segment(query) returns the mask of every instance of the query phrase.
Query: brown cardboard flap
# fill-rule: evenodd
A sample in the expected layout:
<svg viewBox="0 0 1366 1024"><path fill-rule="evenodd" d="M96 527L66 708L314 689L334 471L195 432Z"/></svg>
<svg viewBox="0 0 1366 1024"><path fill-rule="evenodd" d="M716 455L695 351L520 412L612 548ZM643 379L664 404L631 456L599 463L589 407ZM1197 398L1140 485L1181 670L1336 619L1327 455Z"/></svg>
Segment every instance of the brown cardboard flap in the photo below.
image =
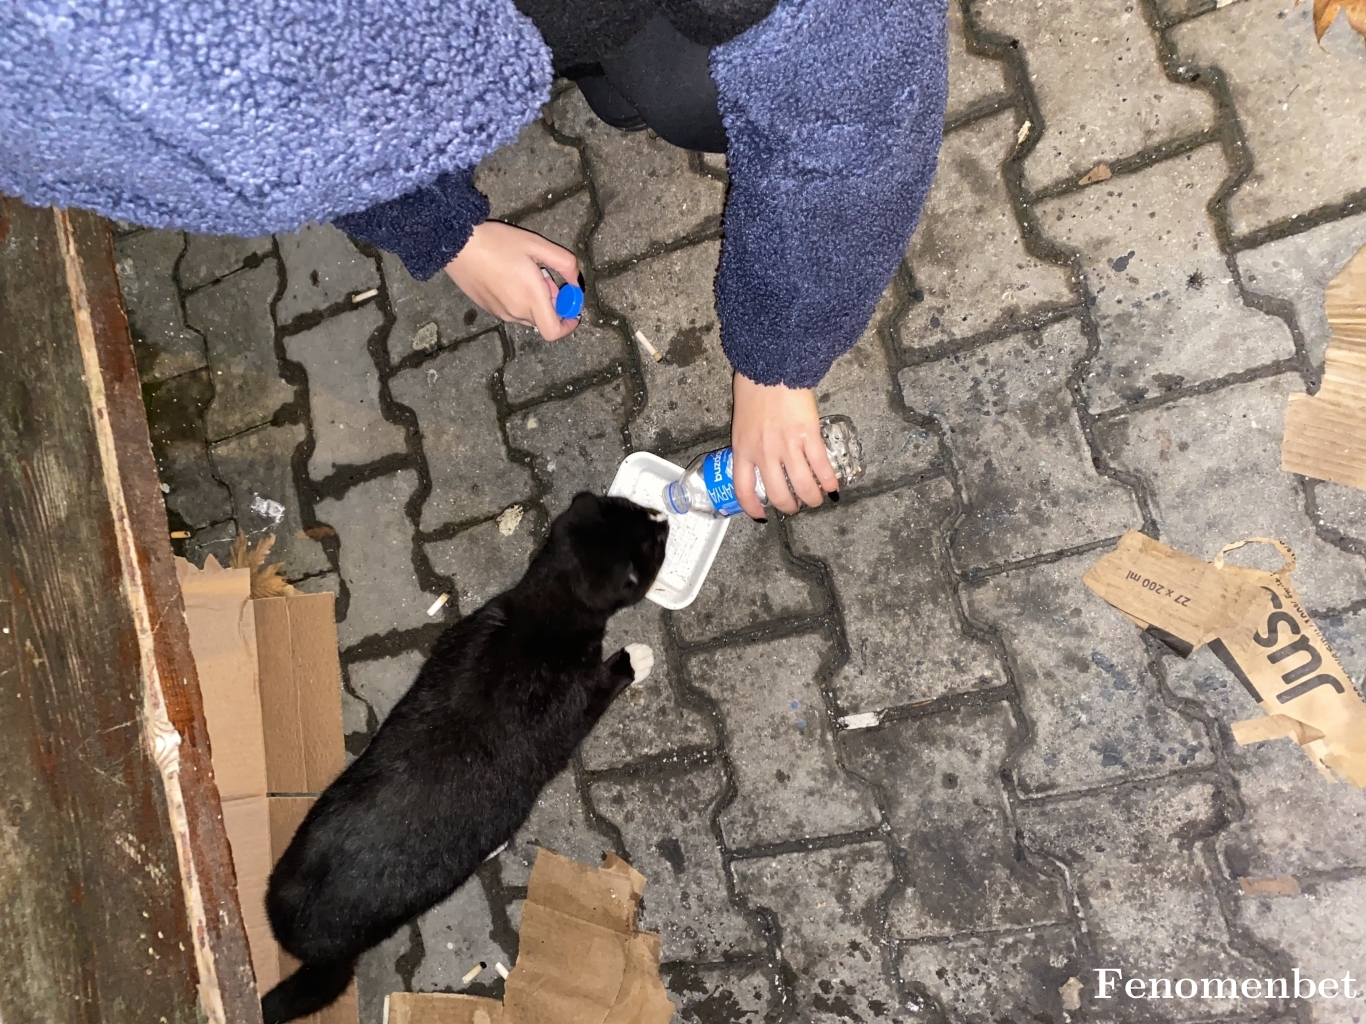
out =
<svg viewBox="0 0 1366 1024"><path fill-rule="evenodd" d="M633 931L644 885L644 877L614 855L603 869L594 868L546 850L540 850L528 885L527 902L553 908L571 917L622 933Z"/></svg>
<svg viewBox="0 0 1366 1024"><path fill-rule="evenodd" d="M503 1004L496 1000L459 994L419 994L399 992L386 997L384 1021L388 1024L503 1024L504 1015Z"/></svg>
<svg viewBox="0 0 1366 1024"><path fill-rule="evenodd" d="M519 960L505 983L505 1006L509 1020L522 1024L602 1024L622 988L626 965L625 935L621 931L583 920L532 900L530 893L523 909L519 938Z"/></svg>
<svg viewBox="0 0 1366 1024"><path fill-rule="evenodd" d="M1257 598L1256 588L1243 580L1221 571L1210 563L1167 546L1134 530L1124 534L1112 552L1106 555L1082 577L1092 591L1125 614L1142 629L1152 625L1188 643L1193 648L1209 641L1243 618Z"/></svg>
<svg viewBox="0 0 1366 1024"><path fill-rule="evenodd" d="M1283 544L1272 540L1290 559L1277 573L1223 564L1223 551L1214 563L1206 563L1131 531L1084 575L1083 580L1096 594L1132 618L1197 645L1206 642L1273 720L1259 727L1239 722L1233 733L1240 743L1286 737L1294 739L1328 778L1333 771L1358 786L1366 786L1366 707L1331 648L1304 608L1289 578L1294 558Z"/></svg>
<svg viewBox="0 0 1366 1024"><path fill-rule="evenodd" d="M341 707L341 689L332 594L321 593L255 600L268 790L272 793L319 793L342 771L345 761Z"/></svg>
<svg viewBox="0 0 1366 1024"><path fill-rule="evenodd" d="M257 986L263 993L280 981L279 963L276 944L264 911L264 903L269 874L272 864L270 824L266 796L261 795L222 801L224 825L229 839L237 882L237 889Z"/></svg>
<svg viewBox="0 0 1366 1024"><path fill-rule="evenodd" d="M1323 380L1317 395L1292 394L1288 401L1282 447L1282 470L1366 489L1366 247L1362 248L1325 289L1325 307L1332 334L1326 353Z"/></svg>
<svg viewBox="0 0 1366 1024"><path fill-rule="evenodd" d="M199 677L206 721L209 729L215 780L223 802L266 794L266 762L256 666L257 650L253 603L249 596L249 570L222 569L210 555L201 571L182 558L175 561L183 596L191 648Z"/></svg>
<svg viewBox="0 0 1366 1024"><path fill-rule="evenodd" d="M675 1010L658 975L660 956L659 935L651 933L636 933L628 939L626 949L626 964L621 988L616 1002L606 1016L604 1024L667 1024Z"/></svg>

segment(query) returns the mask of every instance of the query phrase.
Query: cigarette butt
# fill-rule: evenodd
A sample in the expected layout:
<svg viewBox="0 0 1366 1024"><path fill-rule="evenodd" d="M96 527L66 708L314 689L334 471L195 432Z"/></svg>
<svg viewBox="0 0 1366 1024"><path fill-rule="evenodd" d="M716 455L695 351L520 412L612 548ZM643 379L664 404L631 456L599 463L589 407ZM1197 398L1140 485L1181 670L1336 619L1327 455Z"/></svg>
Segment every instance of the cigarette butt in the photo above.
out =
<svg viewBox="0 0 1366 1024"><path fill-rule="evenodd" d="M485 962L479 962L466 973L462 977L462 984L468 984L476 978L487 966Z"/></svg>
<svg viewBox="0 0 1366 1024"><path fill-rule="evenodd" d="M192 534L188 531L181 530L179 531L173 531L169 534L171 539L188 539Z"/></svg>
<svg viewBox="0 0 1366 1024"><path fill-rule="evenodd" d="M352 295L351 300L352 304L358 304L375 297L378 293L378 288L374 288Z"/></svg>
<svg viewBox="0 0 1366 1024"><path fill-rule="evenodd" d="M501 977L505 980L509 977L509 970L500 962L495 962L495 969Z"/></svg>
<svg viewBox="0 0 1366 1024"><path fill-rule="evenodd" d="M442 593L428 608L426 614L433 617L447 602L450 595Z"/></svg>
<svg viewBox="0 0 1366 1024"><path fill-rule="evenodd" d="M634 337L638 342L656 362L662 361L663 356L640 330L637 329L634 333Z"/></svg>
<svg viewBox="0 0 1366 1024"><path fill-rule="evenodd" d="M876 727L880 722L880 714L876 712L867 712L841 717L836 721L839 726L847 730L855 730Z"/></svg>

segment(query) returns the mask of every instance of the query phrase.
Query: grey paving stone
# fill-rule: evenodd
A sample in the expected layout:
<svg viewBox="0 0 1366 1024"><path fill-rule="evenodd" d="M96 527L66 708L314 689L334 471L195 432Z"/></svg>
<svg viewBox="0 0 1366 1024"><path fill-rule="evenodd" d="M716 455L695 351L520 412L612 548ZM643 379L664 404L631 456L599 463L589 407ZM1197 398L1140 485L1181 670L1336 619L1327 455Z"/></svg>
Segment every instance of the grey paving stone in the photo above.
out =
<svg viewBox="0 0 1366 1024"><path fill-rule="evenodd" d="M537 509L524 509L522 519L512 534L504 536L497 521L487 521L460 532L450 539L428 543L424 548L435 571L452 579L456 588L453 595L461 614L469 614L498 594L516 584L524 573L537 544L538 533L545 529L544 517Z"/></svg>
<svg viewBox="0 0 1366 1024"><path fill-rule="evenodd" d="M583 180L580 156L577 149L554 140L545 121L538 120L524 127L515 143L500 148L480 162L475 171L474 185L489 199L492 219L504 219L510 214L533 207L544 206L550 200L581 184Z"/></svg>
<svg viewBox="0 0 1366 1024"><path fill-rule="evenodd" d="M958 615L952 582L938 555L940 533L946 529L953 510L950 484L939 479L824 511L802 513L788 525L794 553L818 558L828 566L850 646L850 657L831 682L844 713L870 711L1003 684L1006 680L988 644L964 635Z"/></svg>
<svg viewBox="0 0 1366 1024"><path fill-rule="evenodd" d="M350 296L379 287L379 273L373 261L360 253L345 234L329 224L307 224L297 232L276 235L280 255L285 267L286 285L275 311L279 323L283 325L306 313L322 310L345 300Z"/></svg>
<svg viewBox="0 0 1366 1024"><path fill-rule="evenodd" d="M361 1024L384 1024L384 998L393 992L404 990L404 985L395 965L409 952L412 945L412 926L402 928L395 934L363 955L357 962L356 981L359 1006L359 1017Z"/></svg>
<svg viewBox="0 0 1366 1024"><path fill-rule="evenodd" d="M388 300L394 315L387 342L391 363L396 364L405 358L455 344L496 327L499 321L469 300L445 273L439 273L427 281L419 282L410 276L401 261L390 253L382 253L381 258Z"/></svg>
<svg viewBox="0 0 1366 1024"><path fill-rule="evenodd" d="M1005 94L1007 90L1005 80L1003 62L969 52L964 34L962 10L959 2L949 2L948 7L948 70L949 92L946 114L946 119L950 121L984 102Z"/></svg>
<svg viewBox="0 0 1366 1024"><path fill-rule="evenodd" d="M1296 585L1309 608L1342 607L1366 595L1366 564L1318 537L1304 512L1304 499L1298 479L1279 470L1284 411L1288 394L1302 389L1298 376L1282 375L1179 400L1149 411L1120 416L1097 425L1096 440L1111 465L1140 475L1148 488L1163 542L1211 560L1223 544L1249 537L1274 536L1289 545L1297 556Z"/></svg>
<svg viewBox="0 0 1366 1024"><path fill-rule="evenodd" d="M335 572L326 572L295 580L292 584L300 593L316 593L329 592L336 596L340 594L340 580Z"/></svg>
<svg viewBox="0 0 1366 1024"><path fill-rule="evenodd" d="M721 348L713 287L719 259L719 243L706 242L644 261L612 279L598 281L597 291L606 308L625 317L628 334L640 330L665 357L660 363L641 354L647 392L647 403L631 423L631 436L636 448L656 450L679 446L699 436L728 428L731 403L731 368Z"/></svg>
<svg viewBox="0 0 1366 1024"><path fill-rule="evenodd" d="M972 931L990 931L1066 922L1067 910L1061 882L1016 855L1016 837L1001 779L1001 767L1016 731L1010 706L1000 703L980 708L968 708L843 734L842 745L850 769L880 788L886 814L913 885L893 899L888 915L888 930L898 938L950 937Z"/></svg>
<svg viewBox="0 0 1366 1024"><path fill-rule="evenodd" d="M1192 841L1214 831L1220 818L1213 788L1206 783L1117 788L1074 800L1020 808L1020 821L1025 847L1065 863L1076 890L1096 963L1121 970L1124 977L1161 978L1263 977L1269 964L1250 959L1235 950L1209 878L1202 844ZM1208 1019L1214 1013L1245 1019L1254 1008L1246 1000L1220 1000L1216 1008L1201 1000L1134 1000L1119 998L1105 1003L1105 1020L1134 1021ZM1093 994L1095 975L1082 980Z"/></svg>
<svg viewBox="0 0 1366 1024"><path fill-rule="evenodd" d="M689 964L677 964L665 968L661 973L671 998L678 1007L678 1019L686 1024L766 1024L777 1019L779 1001L774 989L774 979L765 966L696 966Z"/></svg>
<svg viewBox="0 0 1366 1024"><path fill-rule="evenodd" d="M460 347L443 352L423 365L400 372L389 381L393 400L410 408L417 415L432 484L421 514L421 528L428 531L446 523L489 516L530 497L533 490L531 470L509 461L491 391L492 383L503 362L502 344L497 334L488 334Z"/></svg>
<svg viewBox="0 0 1366 1024"><path fill-rule="evenodd" d="M1366 244L1366 213L1327 224L1238 253L1237 262L1245 287L1251 292L1286 300L1291 303L1312 364L1320 369L1331 333L1324 307L1324 289L1352 256Z"/></svg>
<svg viewBox="0 0 1366 1024"><path fill-rule="evenodd" d="M521 216L517 219L518 226L534 232L561 246L574 251L581 267L586 261L581 252L581 243L586 236L595 215L590 194L585 190L568 197L544 209L537 210Z"/></svg>
<svg viewBox="0 0 1366 1024"><path fill-rule="evenodd" d="M351 662L347 667L350 689L363 705L356 709L363 714L367 708L374 713L376 728L384 721L397 702L411 686L426 659L426 655L419 651L407 651L397 655L366 661ZM345 733L368 732L368 715L345 723Z"/></svg>
<svg viewBox="0 0 1366 1024"><path fill-rule="evenodd" d="M904 983L920 986L943 1005L954 1024L990 1024L1012 1020L1067 1021L1059 990L1072 975L1093 985L1094 975L1081 970L1076 944L1068 926L1046 926L1036 930L909 944L901 948L898 971Z"/></svg>
<svg viewBox="0 0 1366 1024"><path fill-rule="evenodd" d="M1336 996L1328 1000L1321 996L1305 1000L1315 1024L1359 1024L1366 1015L1366 1003L1359 951L1366 948L1366 878L1359 875L1340 879L1325 879L1310 886L1300 896L1243 898L1240 905L1240 919L1256 938L1270 947L1284 951L1287 961L1305 977L1317 982L1330 978L1337 981ZM1294 971L1269 970L1257 975L1264 979L1286 977L1288 990L1294 991ZM1345 973L1351 973L1351 989L1355 998L1344 998L1346 990L1343 984ZM1283 1001L1273 1000L1270 1005L1284 1006Z"/></svg>
<svg viewBox="0 0 1366 1024"><path fill-rule="evenodd" d="M493 925L487 897L479 879L473 877L447 899L418 918L417 923L423 943L424 955L412 976L412 991L456 991L465 988L462 977L472 966L482 961L492 966L495 962L509 962L510 952L498 945L493 936Z"/></svg>
<svg viewBox="0 0 1366 1024"><path fill-rule="evenodd" d="M581 139L602 215L588 246L595 266L615 265L681 238L718 229L724 200L725 184L692 169L687 153L646 132L626 133L610 128L593 114L577 88L564 93L548 107L548 117L558 132Z"/></svg>
<svg viewBox="0 0 1366 1024"><path fill-rule="evenodd" d="M140 379L145 384L163 380L206 366L205 340L186 325L175 277L176 262L185 247L185 235L177 231L146 230L114 239L114 252L118 277Z"/></svg>
<svg viewBox="0 0 1366 1024"><path fill-rule="evenodd" d="M835 362L816 390L818 405L823 415L846 414L853 420L862 443L865 470L856 487L863 488L910 478L925 471L935 463L938 455L937 439L927 430L907 421L882 336L894 306L893 288L889 287L881 298L868 326L856 344Z"/></svg>
<svg viewBox="0 0 1366 1024"><path fill-rule="evenodd" d="M538 850L544 848L591 865L599 865L605 852L612 850L612 844L607 838L593 830L587 821L572 769L568 769L555 778L542 792L530 816L498 859L504 885L525 886L529 878Z"/></svg>
<svg viewBox="0 0 1366 1024"><path fill-rule="evenodd" d="M741 516L729 526L725 540L694 604L675 613L673 620L683 641L696 642L779 619L821 613L826 602L817 578L791 565L783 555L781 535L777 522L760 525Z"/></svg>
<svg viewBox="0 0 1366 1024"><path fill-rule="evenodd" d="M566 338L551 342L545 341L536 329L509 323L505 329L513 348L513 355L504 369L504 385L508 401L514 405L526 402L581 378L606 372L625 364L626 344L617 329L582 323Z"/></svg>
<svg viewBox="0 0 1366 1024"><path fill-rule="evenodd" d="M828 641L814 634L741 647L730 647L696 656L689 663L690 680L715 702L724 723L726 745L731 754L736 795L719 818L728 845L735 848L815 836L839 834L875 826L880 819L870 791L838 766L831 726L822 703L817 679L832 655Z"/></svg>
<svg viewBox="0 0 1366 1024"><path fill-rule="evenodd" d="M357 467L406 451L406 432L402 426L384 420L380 406L379 375L367 347L370 338L384 321L377 307L371 305L327 319L317 326L284 340L287 357L305 367L315 448L309 460L309 476L315 480L323 480L342 467Z"/></svg>
<svg viewBox="0 0 1366 1024"><path fill-rule="evenodd" d="M603 645L604 658L608 658L629 643L646 643L655 655L654 669L644 682L634 684L618 697L580 748L580 756L585 769L601 769L615 767L689 747L712 747L717 741L709 721L694 709L683 706L676 697L671 682L677 672L667 655L662 618L663 610L649 601L619 612L611 619Z"/></svg>
<svg viewBox="0 0 1366 1024"><path fill-rule="evenodd" d="M1109 163L1172 139L1213 126L1213 100L1202 90L1168 81L1158 61L1155 40L1140 8L1123 0L1107 0L1099 5L1072 0L1060 5L1040 6L1026 0L974 0L971 8L980 27L1020 40L1044 125L1044 136L1024 161L1025 187L1034 190L1056 181L1080 178L1097 163Z"/></svg>
<svg viewBox="0 0 1366 1024"><path fill-rule="evenodd" d="M270 253L274 246L274 239L269 235L247 238L232 236L188 233L186 246L179 268L180 285L187 290L192 290L236 271Z"/></svg>
<svg viewBox="0 0 1366 1024"><path fill-rule="evenodd" d="M280 406L293 400L295 390L281 379L274 341L275 330L270 308L278 283L277 263L272 259L186 296L187 323L204 337L215 396L205 415L206 433L213 441L268 422Z"/></svg>
<svg viewBox="0 0 1366 1024"><path fill-rule="evenodd" d="M999 632L1013 663L1024 711L1032 726L1033 741L1014 758L1011 771L1021 794L1034 795L1079 790L1130 779L1160 777L1189 766L1210 764L1213 756L1201 726L1165 706L1155 679L1151 676L1140 632L1125 617L1090 593L1080 578L1099 556L1090 554L1001 574L962 592L969 616Z"/></svg>
<svg viewBox="0 0 1366 1024"><path fill-rule="evenodd" d="M1319 522L1334 531L1358 542L1366 542L1366 499L1361 490L1343 485L1317 481L1314 485L1314 493L1319 515Z"/></svg>
<svg viewBox="0 0 1366 1024"><path fill-rule="evenodd" d="M935 417L944 428L967 500L966 515L956 526L951 551L959 570L1014 561L1120 534L1143 521L1136 501L1127 488L1097 473L1068 386L1069 377L1088 350L1079 322L1069 319L948 358L902 371L900 378L907 406Z"/></svg>
<svg viewBox="0 0 1366 1024"><path fill-rule="evenodd" d="M533 453L536 475L546 488L545 501L552 515L563 511L577 492L605 493L626 453L622 438L622 429L632 399L624 382L619 380L601 386L590 388L570 397L534 407L528 412L511 417L507 423L508 440L512 447Z"/></svg>
<svg viewBox="0 0 1366 1024"><path fill-rule="evenodd" d="M901 1010L898 994L888 983L883 961L884 951L876 933L877 902L894 879L886 849L881 844L867 843L837 849L734 862L733 869L737 891L754 907L765 907L774 913L782 930L781 952L798 999L798 1019L811 1024L838 1021L878 1020L891 1024L907 1024L915 1017Z"/></svg>
<svg viewBox="0 0 1366 1024"><path fill-rule="evenodd" d="M202 568L208 555L212 554L222 566L228 564L232 545L235 540L237 531L235 523L229 520L192 532L192 536L184 541L184 557L198 567Z"/></svg>
<svg viewBox="0 0 1366 1024"><path fill-rule="evenodd" d="M217 476L231 489L237 526L254 542L267 533L273 533L276 539L270 557L283 563L283 573L290 579L325 571L332 567L320 543L302 533L304 527L292 470L293 455L305 438L305 428L301 425L291 425L265 426L239 434L213 445L210 454Z"/></svg>
<svg viewBox="0 0 1366 1024"><path fill-rule="evenodd" d="M1339 201L1360 190L1366 177L1366 138L1362 135L1360 110L1354 99L1366 85L1366 55L1359 37L1348 31L1324 42L1330 53L1315 42L1310 8L1297 7L1292 0L1233 4L1179 26L1169 33L1180 60L1194 67L1216 65L1223 73L1253 160L1252 172L1228 201L1231 226L1237 235Z"/></svg>
<svg viewBox="0 0 1366 1024"><path fill-rule="evenodd" d="M1037 309L1070 305L1079 301L1071 286L1069 269L1026 253L1018 223L999 168L1016 147L1015 115L1008 111L976 122L947 136L940 153L937 175L910 247L909 256L916 284L925 297L908 308L898 333L906 350L921 349L1015 323Z"/></svg>
<svg viewBox="0 0 1366 1024"><path fill-rule="evenodd" d="M1095 299L1094 311L1100 335L1100 349L1083 383L1089 406L1095 412L1292 356L1293 340L1283 321L1243 305L1204 207L1229 172L1218 146L1210 146L1038 206L1041 229L1049 238L1078 251L1086 281Z"/></svg>
<svg viewBox="0 0 1366 1024"><path fill-rule="evenodd" d="M184 374L160 383L144 383L143 393L153 454L156 460L158 475L164 487L166 507L194 530L231 518L233 510L230 491L215 478L208 458L202 415L212 398L212 384L206 369Z"/></svg>
<svg viewBox="0 0 1366 1024"><path fill-rule="evenodd" d="M339 569L349 591L349 604L345 618L338 623L339 641L343 649L367 637L415 628L434 621L425 614L436 594L422 591L412 565L412 527L404 509L417 486L417 474L406 470L355 485L340 498L321 501L315 506L316 518L335 529L340 542Z"/></svg>
<svg viewBox="0 0 1366 1024"><path fill-rule="evenodd" d="M590 790L595 810L620 830L632 865L652 883L647 886L639 928L660 933L663 961L687 960L716 961L747 953L762 953L765 945L752 924L731 904L721 849L711 829L711 817L725 793L725 779L719 765L691 771L651 777L632 782L599 781Z"/></svg>
<svg viewBox="0 0 1366 1024"><path fill-rule="evenodd" d="M1221 833L1219 843L1222 859L1231 875L1260 877L1282 875L1299 876L1345 868L1366 868L1366 793L1350 785L1330 785L1300 749L1289 740L1239 746L1225 728L1235 722L1264 714L1238 681L1207 648L1200 648L1184 661L1171 657L1165 661L1169 686L1180 696L1198 701L1220 725L1224 749L1239 788L1244 814ZM1366 635L1366 613L1356 612L1349 628L1358 636ZM1344 657L1344 665L1353 679L1362 679L1366 658L1353 665Z"/></svg>

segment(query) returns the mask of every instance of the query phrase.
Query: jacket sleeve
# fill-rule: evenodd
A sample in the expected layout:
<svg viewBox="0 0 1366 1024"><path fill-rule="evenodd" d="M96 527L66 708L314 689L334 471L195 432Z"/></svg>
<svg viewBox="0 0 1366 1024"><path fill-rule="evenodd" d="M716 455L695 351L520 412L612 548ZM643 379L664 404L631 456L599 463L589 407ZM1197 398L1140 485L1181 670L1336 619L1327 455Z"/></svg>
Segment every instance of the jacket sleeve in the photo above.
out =
<svg viewBox="0 0 1366 1024"><path fill-rule="evenodd" d="M334 224L348 234L398 256L414 279L424 281L432 277L457 255L468 240L474 227L487 220L490 210L488 201L474 186L471 170L440 175L433 183L364 210L336 218Z"/></svg>
<svg viewBox="0 0 1366 1024"><path fill-rule="evenodd" d="M814 388L838 356L855 344L904 253L932 181L941 137L947 90L945 0L781 0L766 20L712 51L712 68L727 136L731 185L723 222L724 237L716 293L723 348L735 369L758 383Z"/></svg>

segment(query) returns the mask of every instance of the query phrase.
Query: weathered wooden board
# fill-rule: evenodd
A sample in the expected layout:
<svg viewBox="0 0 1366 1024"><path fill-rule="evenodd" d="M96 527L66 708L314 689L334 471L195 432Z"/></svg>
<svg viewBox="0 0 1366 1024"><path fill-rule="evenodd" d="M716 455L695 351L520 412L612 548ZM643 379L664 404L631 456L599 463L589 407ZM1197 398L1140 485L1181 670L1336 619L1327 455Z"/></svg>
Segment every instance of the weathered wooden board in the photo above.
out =
<svg viewBox="0 0 1366 1024"><path fill-rule="evenodd" d="M106 225L92 216L33 209L0 199L0 629L0 888L0 1020L61 1022L131 1021L194 1024L201 1016L251 1023L259 1017L179 594ZM164 698L165 713L179 735L179 773L169 786L152 757L147 713L149 686Z"/></svg>

